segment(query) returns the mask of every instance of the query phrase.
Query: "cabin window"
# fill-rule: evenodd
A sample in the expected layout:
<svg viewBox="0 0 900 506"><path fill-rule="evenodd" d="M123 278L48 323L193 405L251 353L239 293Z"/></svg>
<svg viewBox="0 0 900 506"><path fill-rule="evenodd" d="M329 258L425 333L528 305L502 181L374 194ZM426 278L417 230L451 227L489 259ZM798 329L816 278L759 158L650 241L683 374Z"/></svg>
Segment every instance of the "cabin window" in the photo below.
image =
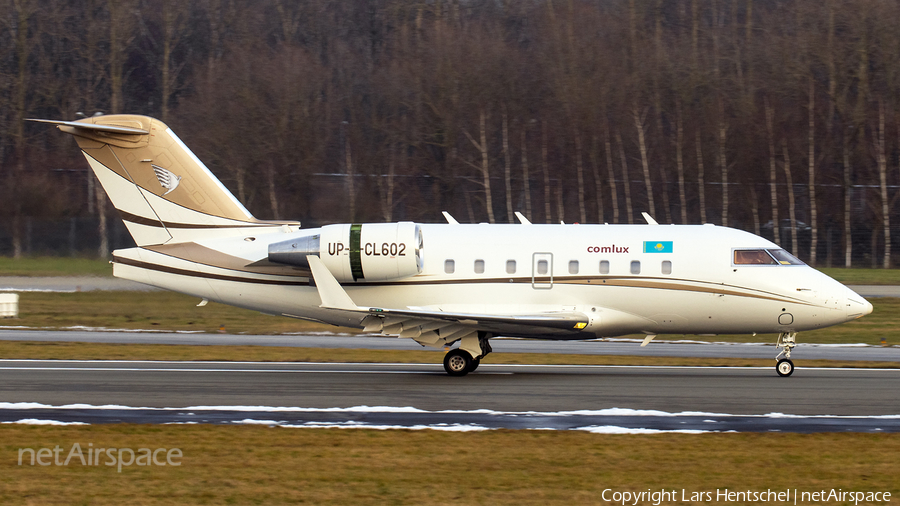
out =
<svg viewBox="0 0 900 506"><path fill-rule="evenodd" d="M609 272L610 264L608 260L602 260L601 262L600 260L599 273L602 274L609 274Z"/></svg>
<svg viewBox="0 0 900 506"><path fill-rule="evenodd" d="M455 271L455 261L451 259L446 259L444 265L444 269L445 273L449 274L453 274Z"/></svg>
<svg viewBox="0 0 900 506"><path fill-rule="evenodd" d="M672 262L667 260L663 261L662 262L661 269L661 273L664 275L670 275L672 272Z"/></svg>
<svg viewBox="0 0 900 506"><path fill-rule="evenodd" d="M569 274L578 274L579 270L579 262L576 260L571 260L568 264L568 270Z"/></svg>
<svg viewBox="0 0 900 506"><path fill-rule="evenodd" d="M549 268L549 264L547 260L538 260L537 265L537 274L541 275L545 275L548 274Z"/></svg>
<svg viewBox="0 0 900 506"><path fill-rule="evenodd" d="M765 249L754 249L752 250L734 250L734 265L777 265L778 263Z"/></svg>
<svg viewBox="0 0 900 506"><path fill-rule="evenodd" d="M474 261L474 271L476 274L480 274L484 273L485 269L485 264L484 260L480 259Z"/></svg>
<svg viewBox="0 0 900 506"><path fill-rule="evenodd" d="M639 261L633 261L632 260L630 269L631 273L636 275L641 273L641 262Z"/></svg>
<svg viewBox="0 0 900 506"><path fill-rule="evenodd" d="M514 260L507 260L506 265L506 272L509 274L515 274L516 272L516 261Z"/></svg>

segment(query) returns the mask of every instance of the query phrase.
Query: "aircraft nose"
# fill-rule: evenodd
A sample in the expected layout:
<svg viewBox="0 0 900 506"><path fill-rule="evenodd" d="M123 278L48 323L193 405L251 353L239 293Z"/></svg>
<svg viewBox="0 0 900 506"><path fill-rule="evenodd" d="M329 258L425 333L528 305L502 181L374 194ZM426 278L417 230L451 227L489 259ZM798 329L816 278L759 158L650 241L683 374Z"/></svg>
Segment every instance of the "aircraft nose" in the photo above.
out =
<svg viewBox="0 0 900 506"><path fill-rule="evenodd" d="M855 319L872 313L873 309L872 304L865 299L854 292L851 292L852 295L847 297L846 301L847 315L848 319Z"/></svg>

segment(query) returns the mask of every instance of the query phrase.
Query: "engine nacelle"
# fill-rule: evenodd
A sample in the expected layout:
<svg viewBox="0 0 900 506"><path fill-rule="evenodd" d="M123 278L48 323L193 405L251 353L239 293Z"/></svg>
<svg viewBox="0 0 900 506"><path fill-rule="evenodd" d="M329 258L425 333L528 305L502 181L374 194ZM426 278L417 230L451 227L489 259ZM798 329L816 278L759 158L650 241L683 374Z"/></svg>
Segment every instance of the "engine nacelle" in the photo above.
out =
<svg viewBox="0 0 900 506"><path fill-rule="evenodd" d="M308 267L307 255L317 255L338 281L381 281L401 279L421 273L423 265L423 239L420 227L412 222L357 224L336 224L322 227L318 234L305 236L269 245L268 259L273 262Z"/></svg>

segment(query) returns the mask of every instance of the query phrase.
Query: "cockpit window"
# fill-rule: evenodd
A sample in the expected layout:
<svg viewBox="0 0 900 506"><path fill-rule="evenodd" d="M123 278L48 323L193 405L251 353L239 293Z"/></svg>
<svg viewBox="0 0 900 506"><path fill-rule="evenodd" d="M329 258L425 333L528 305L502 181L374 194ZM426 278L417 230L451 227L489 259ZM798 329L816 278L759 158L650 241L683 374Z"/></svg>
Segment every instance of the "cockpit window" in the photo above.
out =
<svg viewBox="0 0 900 506"><path fill-rule="evenodd" d="M777 265L776 260L763 249L755 249L753 250L734 250L734 265Z"/></svg>
<svg viewBox="0 0 900 506"><path fill-rule="evenodd" d="M785 250L781 249L771 249L767 250L776 260L779 264L784 265L805 265L803 262Z"/></svg>
<svg viewBox="0 0 900 506"><path fill-rule="evenodd" d="M734 251L734 265L804 265L804 263L783 249L738 249Z"/></svg>

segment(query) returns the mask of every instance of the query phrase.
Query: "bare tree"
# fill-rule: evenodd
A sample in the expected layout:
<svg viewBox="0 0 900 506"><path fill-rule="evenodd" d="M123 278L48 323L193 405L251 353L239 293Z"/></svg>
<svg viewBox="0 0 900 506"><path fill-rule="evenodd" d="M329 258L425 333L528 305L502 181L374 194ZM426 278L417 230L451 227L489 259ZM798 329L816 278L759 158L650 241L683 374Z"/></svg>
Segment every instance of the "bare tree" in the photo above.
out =
<svg viewBox="0 0 900 506"><path fill-rule="evenodd" d="M173 61L173 53L183 37L187 35L186 31L188 12L188 4L177 0L163 0L161 8L162 42L162 59L160 67L161 75L161 118L163 122L168 122L170 104L176 92L178 78L185 64L175 65Z"/></svg>
<svg viewBox="0 0 900 506"><path fill-rule="evenodd" d="M462 131L479 152L481 161L479 165L469 163L480 170L482 177L482 183L485 199L485 204L488 217L490 223L495 223L495 218L493 208L489 164L486 128L486 113L483 107L479 109L479 127L480 141L476 141L472 135L466 130Z"/></svg>
<svg viewBox="0 0 900 506"><path fill-rule="evenodd" d="M527 122L522 127L520 135L521 135L520 145L521 147L521 163L523 182L523 189L525 200L526 214L531 220L533 211L532 208L531 193L529 168L527 154Z"/></svg>
<svg viewBox="0 0 900 506"><path fill-rule="evenodd" d="M777 184L776 161L775 147L773 127L774 112L770 104L767 96L764 96L764 104L766 120L768 146L769 148L769 172L771 207L774 241L777 244L781 245Z"/></svg>
<svg viewBox="0 0 900 506"><path fill-rule="evenodd" d="M646 113L646 108L643 113L639 113L636 105L632 105L632 118L638 134L638 143L643 171L644 179L647 195L647 203L648 211L651 215L656 213L652 183L650 173L648 157L644 134L644 128L643 124Z"/></svg>
<svg viewBox="0 0 900 506"><path fill-rule="evenodd" d="M633 223L634 216L632 204L630 179L625 152L624 147L620 133L617 131L615 135L617 144L618 145L621 164L622 177L626 203L626 211L629 225Z"/></svg>
<svg viewBox="0 0 900 506"><path fill-rule="evenodd" d="M502 111L502 147L504 159L504 171L505 197L507 213L507 223L514 223L514 213L512 199L513 194L511 178L512 167L511 166L511 158L509 146L509 123L507 110L505 104Z"/></svg>
<svg viewBox="0 0 900 506"><path fill-rule="evenodd" d="M544 196L545 218L546 223L552 223L551 204L551 182L549 165L548 161L547 132L546 123L543 119L541 122L541 144L542 166L544 185Z"/></svg>
<svg viewBox="0 0 900 506"><path fill-rule="evenodd" d="M575 146L575 161L577 178L578 192L578 199L580 218L581 222L587 222L587 216L585 202L583 155L582 143L580 135L577 130L573 126L573 134Z"/></svg>
<svg viewBox="0 0 900 506"><path fill-rule="evenodd" d="M618 193L615 174L615 169L613 163L608 119L604 117L603 130L607 172L610 189L613 211L613 223L618 223L620 214L619 209L619 204Z"/></svg>
<svg viewBox="0 0 900 506"><path fill-rule="evenodd" d="M704 163L701 139L699 129L695 133L695 143L698 172L698 189L700 213L700 217L701 223L705 224L708 223L707 218L707 214L705 194L705 186Z"/></svg>
<svg viewBox="0 0 900 506"><path fill-rule="evenodd" d="M679 197L679 202L681 213L681 224L688 224L687 209L687 201L685 187L685 179L683 154L684 132L681 104L680 99L676 103L676 136L675 140L676 160L676 165L678 181Z"/></svg>
<svg viewBox="0 0 900 506"><path fill-rule="evenodd" d="M890 268L891 258L891 247L890 218L887 181L887 164L885 134L885 114L884 101L880 98L877 102L878 114L878 121L876 126L875 143L875 148L880 184L879 183L881 202L882 228L884 241L884 249L882 265L885 269Z"/></svg>
<svg viewBox="0 0 900 506"><path fill-rule="evenodd" d="M852 247L851 208L851 171L849 142L845 132L843 136L842 152L844 207L843 211L844 247L845 267L849 269L852 265Z"/></svg>
<svg viewBox="0 0 900 506"><path fill-rule="evenodd" d="M816 174L815 161L815 90L813 78L809 77L809 90L808 125L809 129L808 144L808 164L809 172L808 181L810 208L811 245L810 246L810 265L815 266L817 259L818 237L818 217L816 199L816 191L815 178Z"/></svg>
<svg viewBox="0 0 900 506"><path fill-rule="evenodd" d="M782 143L783 159L783 168L787 184L789 203L788 207L789 211L791 234L791 250L794 254L798 254L798 243L797 224L795 206L795 193L792 175L790 159L788 148L785 139Z"/></svg>

